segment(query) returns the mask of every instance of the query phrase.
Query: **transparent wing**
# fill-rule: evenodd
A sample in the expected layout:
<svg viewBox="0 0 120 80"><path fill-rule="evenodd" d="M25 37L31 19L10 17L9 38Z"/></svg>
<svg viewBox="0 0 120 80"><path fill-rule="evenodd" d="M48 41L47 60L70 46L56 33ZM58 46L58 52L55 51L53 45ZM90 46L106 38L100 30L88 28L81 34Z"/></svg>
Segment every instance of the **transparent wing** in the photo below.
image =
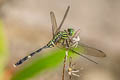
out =
<svg viewBox="0 0 120 80"><path fill-rule="evenodd" d="M102 51L98 49L91 47L89 47L89 46L82 43L79 43L78 47L80 52L82 52L84 54L97 57L106 57L106 54Z"/></svg>
<svg viewBox="0 0 120 80"><path fill-rule="evenodd" d="M66 18L70 8L70 6L68 6L63 18L56 32L57 34L59 32Z"/></svg>
<svg viewBox="0 0 120 80"><path fill-rule="evenodd" d="M80 53L82 52L78 52L72 49L69 50L76 54L81 56L82 57L96 64L99 64L97 62L89 58L82 54Z"/></svg>
<svg viewBox="0 0 120 80"><path fill-rule="evenodd" d="M54 38L55 34L55 33L57 29L57 24L54 12L51 11L50 14L52 27L52 32Z"/></svg>

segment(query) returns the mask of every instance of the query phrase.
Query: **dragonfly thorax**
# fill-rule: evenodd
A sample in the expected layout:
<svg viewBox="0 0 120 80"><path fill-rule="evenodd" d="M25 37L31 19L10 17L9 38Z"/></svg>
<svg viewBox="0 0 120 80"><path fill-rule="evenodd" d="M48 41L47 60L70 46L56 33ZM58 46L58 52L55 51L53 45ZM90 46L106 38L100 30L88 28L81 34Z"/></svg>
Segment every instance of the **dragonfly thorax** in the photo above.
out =
<svg viewBox="0 0 120 80"><path fill-rule="evenodd" d="M76 46L80 39L79 40L79 36L76 36L76 33L74 29L70 28L68 28L68 29L63 31L59 31L47 45L49 47L53 47L59 43L61 44L59 45L63 45L61 46L66 47L67 44L70 46L72 46L70 47ZM67 42L66 44L66 39L67 41Z"/></svg>

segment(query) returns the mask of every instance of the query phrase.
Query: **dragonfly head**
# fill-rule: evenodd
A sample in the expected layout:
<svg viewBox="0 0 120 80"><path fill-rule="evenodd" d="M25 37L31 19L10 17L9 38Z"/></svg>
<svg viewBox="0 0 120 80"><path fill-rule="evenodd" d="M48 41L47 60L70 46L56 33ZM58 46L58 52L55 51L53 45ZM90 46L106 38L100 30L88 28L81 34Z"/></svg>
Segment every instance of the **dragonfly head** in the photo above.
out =
<svg viewBox="0 0 120 80"><path fill-rule="evenodd" d="M72 28L68 28L68 33L71 37L72 36L75 34L75 30Z"/></svg>

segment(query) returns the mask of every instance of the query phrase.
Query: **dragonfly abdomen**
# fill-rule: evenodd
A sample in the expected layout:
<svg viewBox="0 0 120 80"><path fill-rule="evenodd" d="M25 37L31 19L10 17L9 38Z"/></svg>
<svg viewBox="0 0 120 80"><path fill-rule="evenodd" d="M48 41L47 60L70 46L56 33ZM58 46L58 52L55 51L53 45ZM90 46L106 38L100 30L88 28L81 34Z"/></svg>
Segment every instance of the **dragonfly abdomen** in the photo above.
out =
<svg viewBox="0 0 120 80"><path fill-rule="evenodd" d="M50 46L50 48L55 46L61 39L66 40L64 39L68 39L68 35L67 32L63 31L60 32L56 35L54 37L47 45L49 48Z"/></svg>
<svg viewBox="0 0 120 80"><path fill-rule="evenodd" d="M38 53L42 50L49 47L45 46L33 52L27 56L26 56L18 61L17 63L13 65L15 67L21 64L33 56L37 53Z"/></svg>

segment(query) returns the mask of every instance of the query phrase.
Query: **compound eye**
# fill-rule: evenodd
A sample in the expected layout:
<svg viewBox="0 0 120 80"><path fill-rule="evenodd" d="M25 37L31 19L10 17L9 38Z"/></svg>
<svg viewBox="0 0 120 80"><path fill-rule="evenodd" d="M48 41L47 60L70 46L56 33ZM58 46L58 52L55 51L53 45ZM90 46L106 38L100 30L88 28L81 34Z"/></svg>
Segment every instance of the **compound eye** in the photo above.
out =
<svg viewBox="0 0 120 80"><path fill-rule="evenodd" d="M73 36L74 34L74 29L70 28L68 30L70 36Z"/></svg>
<svg viewBox="0 0 120 80"><path fill-rule="evenodd" d="M72 32L70 31L69 30L69 35L72 36Z"/></svg>
<svg viewBox="0 0 120 80"><path fill-rule="evenodd" d="M68 29L68 32L72 31L70 30L72 29Z"/></svg>

